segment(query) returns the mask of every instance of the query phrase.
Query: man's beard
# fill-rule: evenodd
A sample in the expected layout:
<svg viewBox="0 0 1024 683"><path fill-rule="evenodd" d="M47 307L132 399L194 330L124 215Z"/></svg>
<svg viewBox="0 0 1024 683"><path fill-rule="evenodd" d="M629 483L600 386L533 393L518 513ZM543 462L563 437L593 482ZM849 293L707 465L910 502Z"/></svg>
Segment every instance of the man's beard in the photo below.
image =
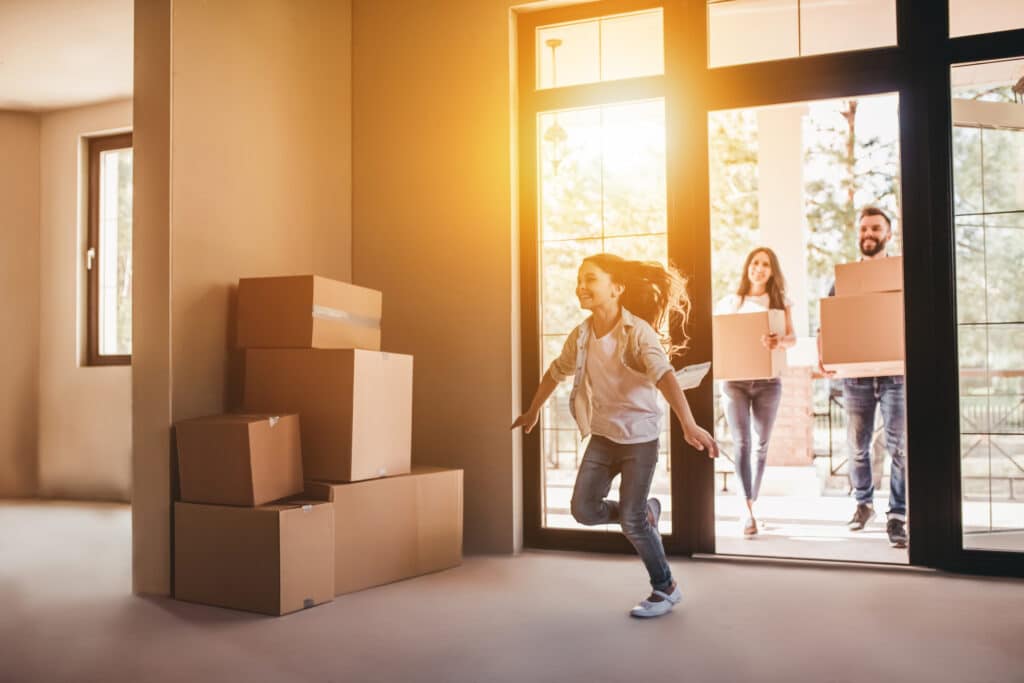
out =
<svg viewBox="0 0 1024 683"><path fill-rule="evenodd" d="M872 257L884 250L886 242L872 238L865 238L860 241L860 251L865 256ZM866 243L873 243L873 246L869 249Z"/></svg>

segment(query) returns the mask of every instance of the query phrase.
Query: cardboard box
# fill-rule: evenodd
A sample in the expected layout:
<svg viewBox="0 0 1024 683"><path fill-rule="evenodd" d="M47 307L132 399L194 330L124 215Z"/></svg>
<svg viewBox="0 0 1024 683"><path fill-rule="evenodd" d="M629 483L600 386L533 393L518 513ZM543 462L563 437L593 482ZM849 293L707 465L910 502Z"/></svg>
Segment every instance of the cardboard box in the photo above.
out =
<svg viewBox="0 0 1024 683"><path fill-rule="evenodd" d="M787 369L786 350L781 348L769 350L761 342L761 337L773 333L783 336L786 330L785 311L774 309L760 312L713 315L713 372L715 380L747 380L779 377Z"/></svg>
<svg viewBox="0 0 1024 683"><path fill-rule="evenodd" d="M871 259L850 263L835 265L835 296L852 296L876 292L903 291L903 259L901 255L883 258Z"/></svg>
<svg viewBox="0 0 1024 683"><path fill-rule="evenodd" d="M304 497L330 501L335 513L335 594L339 595L457 566L462 562L463 506L463 470L430 467L417 467L408 475L348 484L307 482Z"/></svg>
<svg viewBox="0 0 1024 683"><path fill-rule="evenodd" d="M286 277L244 278L239 281L236 343L239 348L355 348L379 350L381 342L380 326L383 295L378 291L312 275Z"/></svg>
<svg viewBox="0 0 1024 683"><path fill-rule="evenodd" d="M278 416L260 415L218 415L183 421L175 425L181 497L186 502L246 506L259 505L300 493L303 489L303 475L301 455L299 417L293 413Z"/></svg>
<svg viewBox="0 0 1024 683"><path fill-rule="evenodd" d="M883 292L862 295L829 297L821 300L820 305L822 361L825 369L836 372L838 377L866 377L900 375L904 374L904 309L902 292Z"/></svg>
<svg viewBox="0 0 1024 683"><path fill-rule="evenodd" d="M412 383L413 357L406 355L360 350L253 349L245 354L244 410L252 412L294 412L301 415L303 467L306 479L349 482L408 473L411 466Z"/></svg>
<svg viewBox="0 0 1024 683"><path fill-rule="evenodd" d="M334 510L331 505L318 502L281 504L246 508L176 502L174 509L174 594L177 599L274 615L285 614L333 600L334 578Z"/></svg>

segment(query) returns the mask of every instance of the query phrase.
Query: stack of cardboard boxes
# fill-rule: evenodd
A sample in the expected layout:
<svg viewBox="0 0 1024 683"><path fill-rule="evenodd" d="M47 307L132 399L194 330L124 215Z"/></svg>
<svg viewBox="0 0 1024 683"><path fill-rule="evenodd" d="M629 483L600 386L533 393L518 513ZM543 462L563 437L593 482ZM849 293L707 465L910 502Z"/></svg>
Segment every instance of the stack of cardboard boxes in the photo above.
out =
<svg viewBox="0 0 1024 683"><path fill-rule="evenodd" d="M239 286L237 344L245 350L243 406L246 415L282 416L272 429L278 430L297 415L301 430L296 427L294 449L279 444L274 467L257 466L259 448L249 448L251 480L261 495L202 501L207 503L260 505L267 495L295 496L284 505L266 506L257 509L315 512L326 508L332 520L329 541L317 547L318 556L330 558L332 596L458 565L461 561L462 533L462 471L430 467L411 467L412 356L380 351L381 293L315 276L242 279ZM246 468L224 462L227 443L235 444L240 439L227 436L185 437L199 420L177 425L183 501L185 497L189 449L207 449L207 459L222 459L211 478L230 490ZM260 611L255 602L218 602L180 590L184 555L176 506L176 597ZM240 416L223 416L205 420L225 423L247 419ZM212 584L226 580L212 570L205 578ZM303 599L298 608L317 604L315 596ZM195 535L213 536L208 527ZM281 551L299 552L282 543ZM283 576L286 557L279 557ZM204 556L203 562L224 561ZM301 469L296 486L297 460ZM274 478L276 489L265 482Z"/></svg>
<svg viewBox="0 0 1024 683"><path fill-rule="evenodd" d="M826 370L835 372L837 377L872 377L904 374L904 321L902 257L897 256L837 265L835 271L835 296L822 299L820 305L822 362Z"/></svg>

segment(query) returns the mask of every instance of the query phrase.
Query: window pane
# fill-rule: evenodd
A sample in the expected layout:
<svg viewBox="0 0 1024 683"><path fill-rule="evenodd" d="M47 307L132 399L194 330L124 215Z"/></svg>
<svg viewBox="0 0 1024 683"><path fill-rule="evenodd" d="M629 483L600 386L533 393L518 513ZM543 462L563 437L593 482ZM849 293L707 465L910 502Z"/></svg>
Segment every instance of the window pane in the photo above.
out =
<svg viewBox="0 0 1024 683"><path fill-rule="evenodd" d="M950 18L950 36L960 36L1014 29L1024 27L1024 4L1019 0L949 0Z"/></svg>
<svg viewBox="0 0 1024 683"><path fill-rule="evenodd" d="M983 159L984 185L984 205L986 213L1024 211L1024 106L1014 104L1022 110L1019 129L984 130L982 143L985 150Z"/></svg>
<svg viewBox="0 0 1024 683"><path fill-rule="evenodd" d="M983 209L982 205L981 140L981 130L977 128L957 126L954 130L953 137L954 187L954 211L957 216L980 214Z"/></svg>
<svg viewBox="0 0 1024 683"><path fill-rule="evenodd" d="M893 45L897 44L895 0L708 0L709 52L709 65L713 67Z"/></svg>
<svg viewBox="0 0 1024 683"><path fill-rule="evenodd" d="M132 149L104 151L100 155L99 249L98 259L99 275L98 310L99 351L101 355L127 355L131 353L131 306L132 266L131 251L132 229Z"/></svg>
<svg viewBox="0 0 1024 683"><path fill-rule="evenodd" d="M544 335L557 334L567 335L583 318L575 293L578 269L584 257L601 251L602 243L600 239L578 241L574 240L544 243L542 253L542 287L543 331Z"/></svg>
<svg viewBox="0 0 1024 683"><path fill-rule="evenodd" d="M570 23L541 27L537 29L537 70L536 79L538 89L543 89L663 74L664 70L663 25L662 9L653 10Z"/></svg>
<svg viewBox="0 0 1024 683"><path fill-rule="evenodd" d="M541 188L541 238L545 240L594 237L600 236L602 215L601 182L601 113L599 107L542 114L538 118L538 129Z"/></svg>
<svg viewBox="0 0 1024 683"><path fill-rule="evenodd" d="M537 29L538 70L537 79L539 89L559 87L600 81L599 21L566 24Z"/></svg>
<svg viewBox="0 0 1024 683"><path fill-rule="evenodd" d="M717 2L709 0L708 18L709 66L713 67L795 57L799 55L799 28L797 0L729 0Z"/></svg>
<svg viewBox="0 0 1024 683"><path fill-rule="evenodd" d="M800 25L801 55L807 55L838 52L896 45L897 41L896 26L896 10L894 0L801 0L800 5Z"/></svg>
<svg viewBox="0 0 1024 683"><path fill-rule="evenodd" d="M602 112L603 176L603 210L605 235L665 233L667 226L666 203L666 176L664 104L662 100L605 107Z"/></svg>
<svg viewBox="0 0 1024 683"><path fill-rule="evenodd" d="M1000 323L1024 323L1024 296L1020 295L1020 279L1022 264L1024 264L1024 228L1005 228L986 227L986 257L987 313L989 322Z"/></svg>
<svg viewBox="0 0 1024 683"><path fill-rule="evenodd" d="M958 320L961 324L985 322L987 316L986 307L985 255L984 230L980 225L964 224L962 218L956 228L956 272L958 301L973 302L971 306L958 306Z"/></svg>
<svg viewBox="0 0 1024 683"><path fill-rule="evenodd" d="M605 19L601 23L601 76L604 81L662 74L664 70L664 60L662 14L660 9L654 12L647 12Z"/></svg>

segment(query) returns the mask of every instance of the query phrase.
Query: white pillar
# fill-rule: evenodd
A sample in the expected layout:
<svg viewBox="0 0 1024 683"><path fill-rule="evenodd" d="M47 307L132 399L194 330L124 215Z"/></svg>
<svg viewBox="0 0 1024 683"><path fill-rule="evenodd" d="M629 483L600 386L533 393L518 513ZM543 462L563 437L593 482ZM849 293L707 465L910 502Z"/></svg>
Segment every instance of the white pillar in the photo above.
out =
<svg viewBox="0 0 1024 683"><path fill-rule="evenodd" d="M758 191L761 244L772 248L778 256L787 282L787 294L793 302L792 310L794 329L798 337L806 337L809 333L808 311L807 240L803 186L803 148L802 125L807 109L804 104L758 109L759 143L758 170Z"/></svg>

